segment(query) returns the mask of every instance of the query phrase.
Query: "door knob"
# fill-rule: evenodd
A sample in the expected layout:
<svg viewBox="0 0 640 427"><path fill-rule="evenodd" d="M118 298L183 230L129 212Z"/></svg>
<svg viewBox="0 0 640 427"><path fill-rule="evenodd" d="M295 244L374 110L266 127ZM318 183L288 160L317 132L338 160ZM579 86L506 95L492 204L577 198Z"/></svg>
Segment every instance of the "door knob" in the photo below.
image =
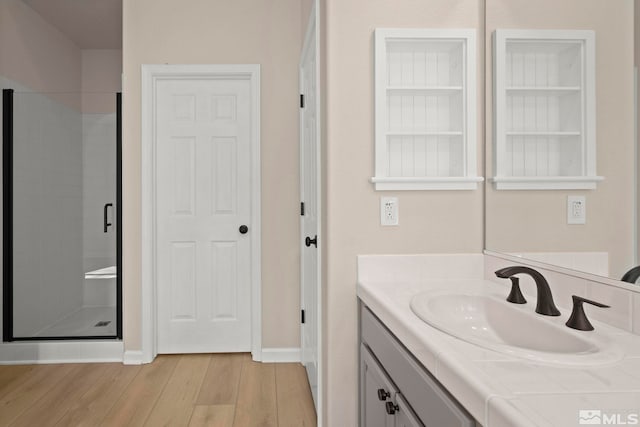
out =
<svg viewBox="0 0 640 427"><path fill-rule="evenodd" d="M239 232L242 234L246 234L248 231L248 227L245 225L241 225L239 228Z"/></svg>
<svg viewBox="0 0 640 427"><path fill-rule="evenodd" d="M310 237L306 237L305 241L305 245L308 247L309 247L313 244L317 249L317 234L312 240Z"/></svg>

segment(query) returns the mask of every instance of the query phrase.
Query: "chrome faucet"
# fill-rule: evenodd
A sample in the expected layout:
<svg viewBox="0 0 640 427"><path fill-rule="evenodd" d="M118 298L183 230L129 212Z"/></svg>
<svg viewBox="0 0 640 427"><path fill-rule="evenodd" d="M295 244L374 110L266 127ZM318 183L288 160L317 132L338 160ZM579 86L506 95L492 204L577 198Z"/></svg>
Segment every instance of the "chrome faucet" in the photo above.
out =
<svg viewBox="0 0 640 427"><path fill-rule="evenodd" d="M536 312L540 314L554 316L558 316L561 314L555 305L549 285L546 279L537 271L531 268L523 266L511 266L495 271L496 276L500 278L509 278L517 274L527 274L532 277L535 282L537 289L537 299Z"/></svg>

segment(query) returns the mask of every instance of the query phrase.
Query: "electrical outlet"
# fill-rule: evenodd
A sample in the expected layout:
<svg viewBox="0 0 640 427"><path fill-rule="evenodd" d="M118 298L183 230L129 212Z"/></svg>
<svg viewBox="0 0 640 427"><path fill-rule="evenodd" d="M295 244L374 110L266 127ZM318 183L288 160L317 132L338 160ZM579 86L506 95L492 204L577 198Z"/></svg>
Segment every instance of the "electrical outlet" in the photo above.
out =
<svg viewBox="0 0 640 427"><path fill-rule="evenodd" d="M380 213L381 217L381 225L386 226L397 226L399 222L399 218L398 197L381 197L381 209Z"/></svg>
<svg viewBox="0 0 640 427"><path fill-rule="evenodd" d="M586 196L567 196L567 224L586 224Z"/></svg>

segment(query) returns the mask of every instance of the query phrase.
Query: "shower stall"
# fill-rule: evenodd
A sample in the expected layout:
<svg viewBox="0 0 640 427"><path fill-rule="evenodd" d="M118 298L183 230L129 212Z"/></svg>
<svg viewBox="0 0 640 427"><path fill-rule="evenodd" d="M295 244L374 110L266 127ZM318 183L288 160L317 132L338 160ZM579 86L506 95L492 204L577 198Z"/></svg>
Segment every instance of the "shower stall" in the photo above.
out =
<svg viewBox="0 0 640 427"><path fill-rule="evenodd" d="M3 157L3 341L105 339L122 339L121 223L121 95L114 93L37 93L4 88L2 109Z"/></svg>

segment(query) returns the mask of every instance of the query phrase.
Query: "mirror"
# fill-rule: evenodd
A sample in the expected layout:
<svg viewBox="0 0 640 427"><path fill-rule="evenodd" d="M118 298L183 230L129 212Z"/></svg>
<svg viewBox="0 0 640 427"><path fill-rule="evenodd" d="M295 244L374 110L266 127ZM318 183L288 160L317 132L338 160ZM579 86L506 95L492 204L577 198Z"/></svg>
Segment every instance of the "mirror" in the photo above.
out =
<svg viewBox="0 0 640 427"><path fill-rule="evenodd" d="M486 167L485 248L491 251L520 256L542 262L620 280L627 271L639 264L637 253L638 231L636 202L638 189L636 175L637 155L635 130L634 35L634 0L629 0L486 0ZM595 34L595 118L596 172L605 179L596 183L595 189L533 190L497 190L492 178L496 172L494 89L494 54L493 37L496 29L518 29L593 30ZM585 196L586 224L568 224L568 196ZM535 95L531 103L550 102L543 96ZM525 143L524 150L536 151L535 141ZM540 114L540 108L533 107L528 114Z"/></svg>

